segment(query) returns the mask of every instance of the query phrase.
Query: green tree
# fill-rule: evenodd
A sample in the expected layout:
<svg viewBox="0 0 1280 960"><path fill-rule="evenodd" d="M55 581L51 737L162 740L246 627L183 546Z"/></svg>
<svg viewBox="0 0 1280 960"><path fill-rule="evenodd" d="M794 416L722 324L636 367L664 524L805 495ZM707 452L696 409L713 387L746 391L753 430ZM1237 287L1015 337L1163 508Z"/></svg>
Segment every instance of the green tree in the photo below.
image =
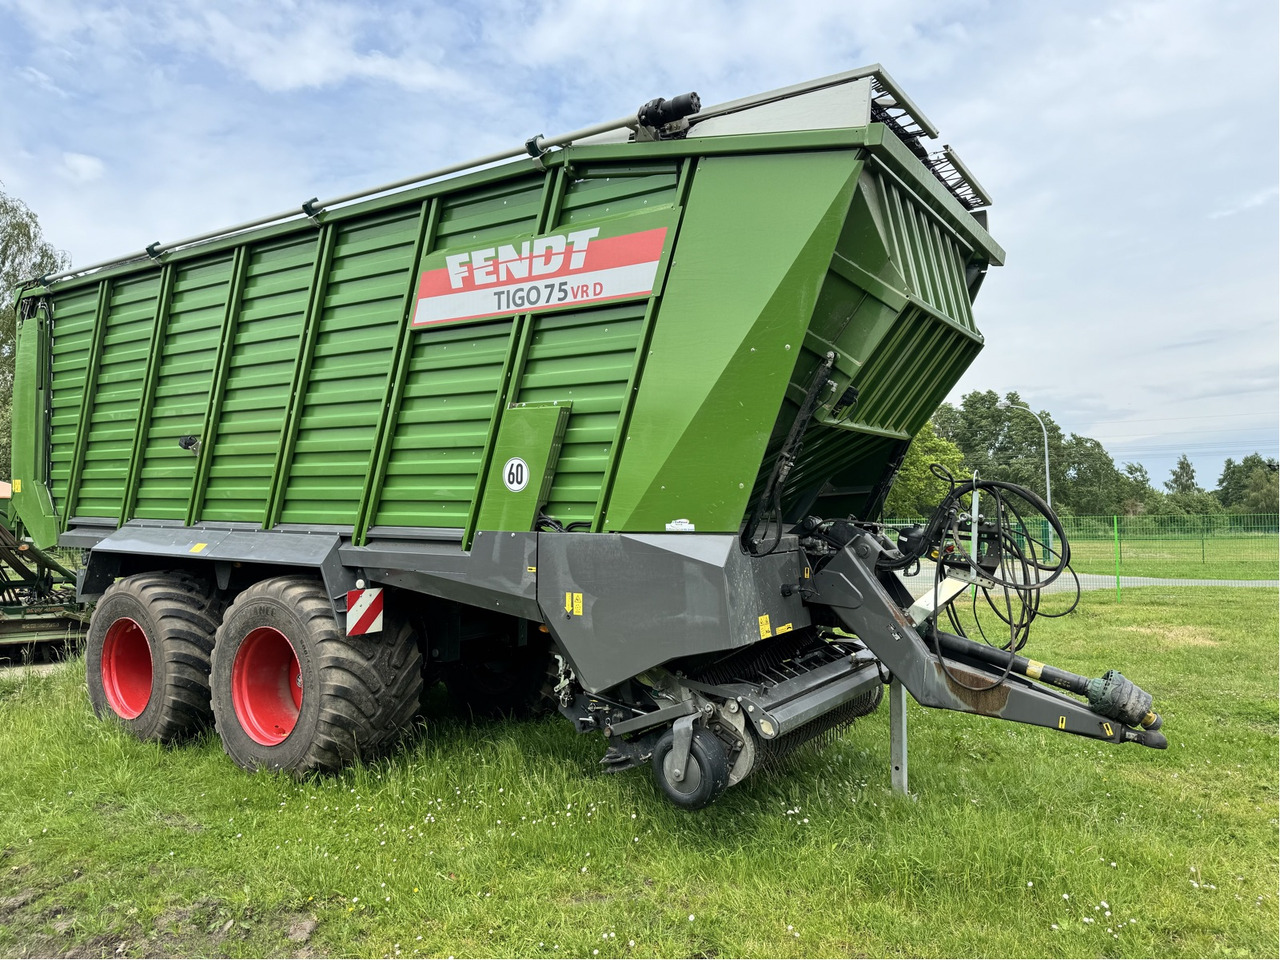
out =
<svg viewBox="0 0 1280 960"><path fill-rule="evenodd" d="M1148 511L1163 495L1151 488L1149 475L1140 464L1126 464L1122 471L1099 440L1073 433L1066 437L1047 411L1037 411L1045 429L1023 409L1020 396L1015 392L1007 393L1003 399L994 391L975 391L963 397L959 407L944 403L933 416L938 435L954 442L963 452L966 475L976 469L981 477L1017 483L1043 495L1045 488L1045 436L1047 432L1054 508L1063 515L1139 514Z"/></svg>
<svg viewBox="0 0 1280 960"><path fill-rule="evenodd" d="M14 370L14 353L16 329L15 298L22 282L62 269L69 265L69 258L43 239L36 215L21 201L8 195L0 183L0 477L8 477L10 473L11 408Z"/></svg>
<svg viewBox="0 0 1280 960"><path fill-rule="evenodd" d="M965 474L971 474L975 469L981 478L1000 480L1020 484L1043 496L1045 492L1044 449L1044 433L1036 419L1024 410L1014 409L1024 403L1017 392L1008 392L1003 399L1008 405L1000 408L1002 398L994 391L974 391L964 396L959 407L944 403L933 416L938 435L951 441L964 452ZM1066 489L1067 480L1062 431L1047 411L1038 411L1048 433L1051 484L1057 504L1060 491Z"/></svg>
<svg viewBox="0 0 1280 960"><path fill-rule="evenodd" d="M1109 515L1123 513L1141 512L1149 485L1145 472L1140 465L1136 465L1141 474L1137 475L1120 471L1103 445L1097 440L1072 433L1063 446L1062 453L1065 463L1065 480L1061 494L1055 480L1055 506L1061 512L1079 515Z"/></svg>
<svg viewBox="0 0 1280 960"><path fill-rule="evenodd" d="M1261 454L1256 452L1246 456L1238 463L1229 458L1225 461L1215 494L1224 506L1229 510L1243 510L1243 503L1254 475L1258 471L1274 474L1277 469L1277 462L1273 459L1264 459ZM1265 477L1258 482L1265 483ZM1260 512L1275 512L1272 510Z"/></svg>
<svg viewBox="0 0 1280 960"><path fill-rule="evenodd" d="M1125 496L1120 506L1120 512L1130 516L1137 515L1148 512L1153 503L1164 496L1152 487L1148 471L1141 463L1125 462L1123 466Z"/></svg>
<svg viewBox="0 0 1280 960"><path fill-rule="evenodd" d="M939 463L959 479L964 473L964 454L954 443L938 435L932 422L928 422L914 437L887 498L884 513L886 517L895 518L925 517L932 513L947 492L947 485L931 473L930 468L933 463Z"/></svg>
<svg viewBox="0 0 1280 960"><path fill-rule="evenodd" d="M1153 515L1198 515L1221 514L1225 512L1220 502L1211 493L1199 489L1191 491L1184 491L1166 494L1155 499L1150 505L1147 512Z"/></svg>
<svg viewBox="0 0 1280 960"><path fill-rule="evenodd" d="M1254 514L1274 514L1280 511L1280 473L1276 460L1270 460L1250 473L1242 499L1238 502L1239 512Z"/></svg>
<svg viewBox="0 0 1280 960"><path fill-rule="evenodd" d="M1195 483L1195 471L1186 454L1180 456L1175 467L1171 470L1170 477L1164 484L1166 490L1172 495L1200 493L1204 491Z"/></svg>

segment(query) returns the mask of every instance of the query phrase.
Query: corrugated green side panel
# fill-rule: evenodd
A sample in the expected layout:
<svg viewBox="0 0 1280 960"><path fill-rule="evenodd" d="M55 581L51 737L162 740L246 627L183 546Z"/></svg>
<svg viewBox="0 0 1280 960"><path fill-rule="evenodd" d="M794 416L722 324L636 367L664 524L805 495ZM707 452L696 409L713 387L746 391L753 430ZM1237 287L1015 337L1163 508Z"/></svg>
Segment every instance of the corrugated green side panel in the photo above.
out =
<svg viewBox="0 0 1280 960"><path fill-rule="evenodd" d="M797 495L827 480L865 486L901 440L912 435L980 348L965 277L971 249L888 171L856 150L686 158L596 155L584 147L553 183L536 170L440 195L432 204L426 252L471 250L673 207L679 184L693 183L664 294L652 299L417 329L401 326L419 274L414 258L426 218L420 199L386 198L377 209L339 210L324 227L333 255L318 262L318 234L308 230L273 239L249 236L243 294L230 305L233 258L229 249L174 261L164 340L149 372L161 271L146 265L101 287L108 292L97 377L90 369L99 284L54 293L51 488L61 515L117 517L129 478L135 433L136 518L184 518L197 458L177 447L178 436L202 433L209 468L200 520L384 526L468 527L504 408L511 403L572 403L546 513L565 523L596 520L607 506L606 529L655 529L687 515L703 529L734 529L755 478L757 488L821 354L837 350L836 379L862 389L858 408L841 424L822 410L787 489ZM385 482L370 481L371 446L380 435L397 356L407 374L387 445ZM232 332L222 403L205 426L221 343L228 315ZM154 402L138 428L139 402L154 382ZM362 511L366 489L380 498Z"/></svg>
<svg viewBox="0 0 1280 960"><path fill-rule="evenodd" d="M369 467L370 451L382 404L406 288L412 281L411 268L420 208L416 205L340 226L325 291L313 359L305 390L293 458L288 470L281 521L287 523L354 524Z"/></svg>
<svg viewBox="0 0 1280 960"><path fill-rule="evenodd" d="M467 247L492 240L503 240L522 235L531 235L535 232L540 212L544 175L518 177L444 198L440 223L433 248L437 250L454 247Z"/></svg>
<svg viewBox="0 0 1280 960"><path fill-rule="evenodd" d="M867 360L857 381L863 385L855 421L912 436L921 427L979 351L981 344L923 305L913 302L903 313L888 335Z"/></svg>
<svg viewBox="0 0 1280 960"><path fill-rule="evenodd" d="M209 427L214 447L204 508L200 520L262 521L277 453L293 368L295 364L317 244L314 234L258 246L250 255L223 404L216 422Z"/></svg>
<svg viewBox="0 0 1280 960"><path fill-rule="evenodd" d="M51 491L54 502L64 523L68 515L65 509L68 484L74 454L80 411L93 335L93 329L98 297L98 288L95 284L74 290L56 299L52 348Z"/></svg>
<svg viewBox="0 0 1280 960"><path fill-rule="evenodd" d="M483 323L412 330L407 375L379 501L371 525L464 528L475 496L502 385L503 371L512 350L513 319L499 319ZM535 233L542 208L544 176L535 174L477 188L442 198L440 220L431 250L461 248ZM411 265L405 284L417 283L416 265Z"/></svg>
<svg viewBox="0 0 1280 960"><path fill-rule="evenodd" d="M773 464L773 458L821 355L833 347L838 352L836 370L841 386L851 384L860 391L856 408L835 419L820 409L817 421L806 434L802 455L791 473L785 495L789 517L809 512L864 512L867 495L881 479L893 447L912 438L981 349L982 342L975 329L965 270L970 250L881 168L869 163L862 174L805 340L805 353L799 365L756 484L758 494ZM822 507L813 507L810 498L829 481Z"/></svg>
<svg viewBox="0 0 1280 960"><path fill-rule="evenodd" d="M461 528L465 525L474 495L502 381L502 372L510 349L513 320L505 319L476 325L436 327L415 335L397 427L374 525Z"/></svg>
<svg viewBox="0 0 1280 960"><path fill-rule="evenodd" d="M536 316L528 356L515 400L522 403L568 401L572 407L545 513L563 523L592 520L601 495L605 472L632 369L648 300L623 305Z"/></svg>
<svg viewBox="0 0 1280 960"><path fill-rule="evenodd" d="M69 512L73 516L118 518L126 484L139 405L149 352L160 284L160 270L143 276L119 281L112 285L96 391L89 410L88 437L78 498Z"/></svg>
<svg viewBox="0 0 1280 960"><path fill-rule="evenodd" d="M188 264L177 269L171 306L157 374L155 396L145 438L139 486L133 516L145 519L182 519L186 517L196 456L178 446L180 436L201 434L231 279L232 257L229 253L216 259Z"/></svg>
<svg viewBox="0 0 1280 960"><path fill-rule="evenodd" d="M879 217L879 223L894 263L907 281L913 293L939 313L951 318L969 330L975 330L971 301L965 281L966 254L955 237L941 227L936 219L904 192L883 169L869 167L860 184Z"/></svg>
<svg viewBox="0 0 1280 960"><path fill-rule="evenodd" d="M630 303L535 316L529 350L513 400L524 403L567 402L573 403L545 512L563 523L592 521L603 494L606 472L633 369L649 300ZM680 164L674 160L576 164L554 229L653 210L670 210L676 202Z"/></svg>
<svg viewBox="0 0 1280 960"><path fill-rule="evenodd" d="M557 227L574 225L603 217L654 209L669 208L674 202L680 164L672 160L646 162L579 164L573 168L573 180L566 192Z"/></svg>
<svg viewBox="0 0 1280 960"><path fill-rule="evenodd" d="M340 226L324 295L311 370L303 390L302 410L280 518L286 524L354 524L369 465L369 456L392 357L406 284L410 283L410 270L419 206Z"/></svg>

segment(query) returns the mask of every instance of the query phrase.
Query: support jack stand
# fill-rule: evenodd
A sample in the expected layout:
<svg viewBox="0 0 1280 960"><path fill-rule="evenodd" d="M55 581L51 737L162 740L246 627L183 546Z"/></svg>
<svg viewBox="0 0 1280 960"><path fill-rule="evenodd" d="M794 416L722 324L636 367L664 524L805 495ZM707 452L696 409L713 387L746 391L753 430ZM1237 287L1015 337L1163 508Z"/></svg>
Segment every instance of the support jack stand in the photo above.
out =
<svg viewBox="0 0 1280 960"><path fill-rule="evenodd" d="M890 715L891 782L893 791L904 796L909 796L908 783L908 758L906 708L906 690L895 675L891 680L889 689Z"/></svg>

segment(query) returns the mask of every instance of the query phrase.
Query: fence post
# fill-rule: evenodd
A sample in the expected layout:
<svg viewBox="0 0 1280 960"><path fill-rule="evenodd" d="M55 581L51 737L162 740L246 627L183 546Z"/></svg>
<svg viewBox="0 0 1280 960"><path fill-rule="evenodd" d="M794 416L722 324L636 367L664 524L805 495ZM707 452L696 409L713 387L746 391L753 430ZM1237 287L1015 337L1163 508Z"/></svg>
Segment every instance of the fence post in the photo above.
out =
<svg viewBox="0 0 1280 960"><path fill-rule="evenodd" d="M1114 541L1116 596L1118 602L1121 596L1120 573L1120 543L1118 519L1118 515L1113 515L1113 529Z"/></svg>

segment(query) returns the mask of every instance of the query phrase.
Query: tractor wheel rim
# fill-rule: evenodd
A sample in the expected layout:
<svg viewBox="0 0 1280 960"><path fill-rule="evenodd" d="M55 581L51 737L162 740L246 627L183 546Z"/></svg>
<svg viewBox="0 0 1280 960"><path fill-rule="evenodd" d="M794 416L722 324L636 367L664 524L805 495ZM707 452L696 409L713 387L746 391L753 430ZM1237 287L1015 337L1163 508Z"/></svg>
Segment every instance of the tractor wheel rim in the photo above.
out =
<svg viewBox="0 0 1280 960"><path fill-rule="evenodd" d="M110 708L123 719L135 719L145 710L150 700L153 681L153 660L150 644L142 627L133 618L121 617L108 627L103 644L101 666L101 674L105 697Z"/></svg>
<svg viewBox="0 0 1280 960"><path fill-rule="evenodd" d="M243 640L234 658L231 677L233 709L242 728L249 737L260 745L271 746L281 743L292 733L299 715L303 696L301 669L295 649L282 632L270 627L259 627L250 632Z"/></svg>

